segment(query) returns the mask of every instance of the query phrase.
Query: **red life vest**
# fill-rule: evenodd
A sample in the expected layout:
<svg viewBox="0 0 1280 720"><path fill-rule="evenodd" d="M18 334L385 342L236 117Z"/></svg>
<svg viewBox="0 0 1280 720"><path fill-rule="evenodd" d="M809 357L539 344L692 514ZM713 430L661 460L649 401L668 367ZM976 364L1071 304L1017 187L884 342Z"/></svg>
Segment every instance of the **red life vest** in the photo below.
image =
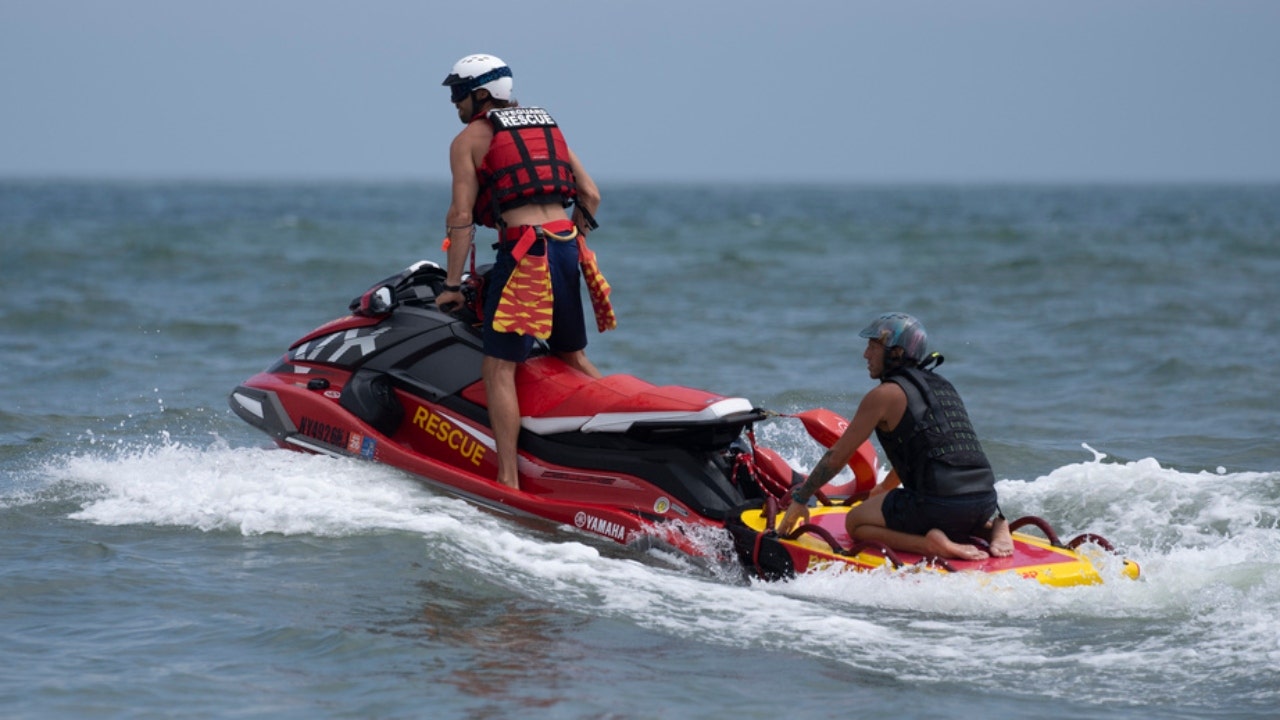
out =
<svg viewBox="0 0 1280 720"><path fill-rule="evenodd" d="M487 115L495 133L478 171L480 189L473 212L475 222L488 227L496 227L502 212L525 204L557 202L567 207L576 196L576 184L569 160L567 144L554 120L544 109L533 107L514 107L491 110Z"/></svg>

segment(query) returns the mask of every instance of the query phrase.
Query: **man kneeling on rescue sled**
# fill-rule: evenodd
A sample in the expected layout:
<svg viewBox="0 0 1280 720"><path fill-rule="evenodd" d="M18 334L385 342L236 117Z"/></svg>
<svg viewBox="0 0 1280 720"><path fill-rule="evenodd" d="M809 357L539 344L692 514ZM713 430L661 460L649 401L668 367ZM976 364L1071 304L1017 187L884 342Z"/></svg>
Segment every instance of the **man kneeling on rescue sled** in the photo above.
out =
<svg viewBox="0 0 1280 720"><path fill-rule="evenodd" d="M506 64L492 55L471 55L457 62L443 84L451 88L451 99L465 128L456 137L450 147L452 198L446 221L447 278L436 304L445 310L464 301L460 291L465 262L473 246L475 223L498 229L497 257L485 287L482 373L498 459L498 483L518 489L518 440L521 418L515 380L517 364L528 358L536 338L548 341L549 349L571 366L598 379L601 374L585 356L586 334L580 284L584 272L601 332L616 325L608 299L609 287L595 266L594 255L584 244L585 235L596 226L592 216L601 200L596 186L566 142L553 118L542 108L518 106L512 96L512 72ZM576 204L571 220L565 208Z"/></svg>
<svg viewBox="0 0 1280 720"><path fill-rule="evenodd" d="M926 357L927 335L919 320L903 313L890 313L881 316L859 334L869 340L864 353L870 377L882 383L865 395L844 434L820 459L804 483L793 489L791 502L779 526L779 533L788 534L802 518L808 518L807 503L816 491L832 479L874 431L892 467L886 480L871 491L869 498L849 511L846 522L849 535L856 540L877 542L894 549L935 557L974 560L1012 555L1013 544L1009 526L998 506L995 477L959 396L951 384L931 369L943 360L938 353ZM971 542L975 536L989 542L986 551Z"/></svg>

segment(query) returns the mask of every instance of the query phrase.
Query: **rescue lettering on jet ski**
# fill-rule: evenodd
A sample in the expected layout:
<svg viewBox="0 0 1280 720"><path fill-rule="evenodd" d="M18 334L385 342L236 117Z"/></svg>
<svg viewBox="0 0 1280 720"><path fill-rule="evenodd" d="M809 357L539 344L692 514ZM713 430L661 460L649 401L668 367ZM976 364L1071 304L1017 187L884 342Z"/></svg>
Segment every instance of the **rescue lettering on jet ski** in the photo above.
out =
<svg viewBox="0 0 1280 720"><path fill-rule="evenodd" d="M298 426L299 432L304 435L338 447L344 447L347 443L346 432L341 428L305 416L300 419Z"/></svg>
<svg viewBox="0 0 1280 720"><path fill-rule="evenodd" d="M575 525L582 529L606 536L621 542L625 542L626 536L626 528L621 525L580 511L575 516Z"/></svg>
<svg viewBox="0 0 1280 720"><path fill-rule="evenodd" d="M474 465L479 466L484 458L487 448L466 432L460 429L449 420L432 412L425 407L419 406L412 419L413 424L421 429L428 435L456 450L464 459L468 460Z"/></svg>

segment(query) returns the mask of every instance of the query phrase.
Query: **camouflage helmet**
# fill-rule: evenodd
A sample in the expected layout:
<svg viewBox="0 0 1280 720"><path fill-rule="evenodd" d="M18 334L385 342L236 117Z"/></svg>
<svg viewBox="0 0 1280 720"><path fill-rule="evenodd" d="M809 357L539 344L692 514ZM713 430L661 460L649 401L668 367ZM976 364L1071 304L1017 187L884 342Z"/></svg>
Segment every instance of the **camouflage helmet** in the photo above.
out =
<svg viewBox="0 0 1280 720"><path fill-rule="evenodd" d="M918 363L927 356L927 334L923 325L914 317L906 313L892 312L881 315L859 333L860 337L877 340L883 343L888 348L899 347L903 349L903 359Z"/></svg>

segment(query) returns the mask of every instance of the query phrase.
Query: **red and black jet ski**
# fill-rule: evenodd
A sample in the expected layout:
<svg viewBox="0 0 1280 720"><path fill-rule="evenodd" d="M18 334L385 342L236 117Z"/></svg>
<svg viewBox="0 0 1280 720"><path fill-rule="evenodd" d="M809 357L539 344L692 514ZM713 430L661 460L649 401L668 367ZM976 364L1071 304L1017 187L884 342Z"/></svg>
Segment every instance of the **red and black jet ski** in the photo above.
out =
<svg viewBox="0 0 1280 720"><path fill-rule="evenodd" d="M542 348L519 367L516 378L522 416L519 444L519 491L496 483L496 454L481 376L482 344L477 313L483 276L476 273L464 280L465 307L449 313L438 310L433 300L443 289L445 271L433 262L421 261L377 284L349 304L350 314L323 325L295 342L280 360L234 389L229 399L233 411L286 448L336 456L361 457L404 469L429 485L489 507L564 524L626 544L660 543L697 555L701 550L684 531L684 523L721 528L742 503L781 498L799 477L777 453L754 443L753 424L773 415L746 400L680 386L657 386L623 373L596 380L568 366ZM799 415L815 438L829 446L843 429L843 420L830 411L814 410ZM860 488L876 482L876 454L868 443L852 461Z"/></svg>

